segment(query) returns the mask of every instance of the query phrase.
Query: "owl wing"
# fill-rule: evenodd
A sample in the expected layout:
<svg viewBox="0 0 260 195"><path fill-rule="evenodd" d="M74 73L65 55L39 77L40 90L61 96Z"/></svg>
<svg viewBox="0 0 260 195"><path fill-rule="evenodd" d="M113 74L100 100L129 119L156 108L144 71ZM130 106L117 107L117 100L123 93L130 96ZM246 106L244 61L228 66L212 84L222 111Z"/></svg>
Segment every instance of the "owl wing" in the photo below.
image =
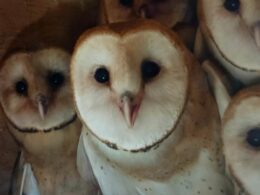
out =
<svg viewBox="0 0 260 195"><path fill-rule="evenodd" d="M209 54L208 55L208 50L206 42L204 37L203 36L200 28L198 28L195 36L195 39L193 51L198 60L201 62L205 60Z"/></svg>
<svg viewBox="0 0 260 195"><path fill-rule="evenodd" d="M20 153L15 167L13 176L12 181L11 194L20 195L26 194L27 195L40 195L37 182L32 170L30 164L25 162L25 160L23 156L23 153Z"/></svg>
<svg viewBox="0 0 260 195"><path fill-rule="evenodd" d="M215 97L219 110L220 116L223 117L224 113L228 106L231 100L230 93L228 89L230 88L229 84L223 73L217 68L213 62L207 60L205 61L204 61L202 66L208 77L210 85L211 85L214 97Z"/></svg>
<svg viewBox="0 0 260 195"><path fill-rule="evenodd" d="M83 138L83 133L85 132L82 132L80 137L77 152L77 168L81 176L85 181L90 182L94 182L92 183L97 184L92 168L88 157L85 151L84 147Z"/></svg>

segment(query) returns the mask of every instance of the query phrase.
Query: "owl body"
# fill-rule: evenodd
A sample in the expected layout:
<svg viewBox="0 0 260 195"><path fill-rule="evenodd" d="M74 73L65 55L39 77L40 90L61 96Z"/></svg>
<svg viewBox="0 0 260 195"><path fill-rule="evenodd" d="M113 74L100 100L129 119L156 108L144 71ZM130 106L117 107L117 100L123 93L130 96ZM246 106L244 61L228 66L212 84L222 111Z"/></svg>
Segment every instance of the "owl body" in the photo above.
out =
<svg viewBox="0 0 260 195"><path fill-rule="evenodd" d="M23 191L24 193L33 195L37 191L41 194L68 194L66 195L75 194L95 194L95 183L92 185L81 178L76 166L78 138L81 130L81 124L77 119L74 122L63 129L59 131L55 131L47 133L42 132L36 133L27 133L17 132L17 130L10 125L10 128L15 137L22 146L24 148L23 153L24 162L20 162L20 167L17 168L16 179L16 183L13 184L13 194L20 193L22 176L25 174L25 183ZM25 168L29 164L32 176L28 174L28 170L24 174ZM33 179L35 180L34 186L28 182Z"/></svg>
<svg viewBox="0 0 260 195"><path fill-rule="evenodd" d="M75 2L60 4L54 8L48 10L44 16L20 32L10 45L1 61L1 84L2 84L0 100L11 132L20 145L23 151L24 162L17 169L13 193L34 193L33 190L38 190L40 194L97 194L97 186L90 168L86 174L89 178L82 179L78 171L76 163L77 155L77 149L81 128L81 124L78 119L73 103L72 93L70 81L69 68L71 56L71 52L77 36L82 30L92 25L88 20L85 8Z"/></svg>
<svg viewBox="0 0 260 195"><path fill-rule="evenodd" d="M104 194L113 194L117 195L122 194L149 194L153 195L162 194L168 195L175 194L185 194L194 195L199 193L202 194L232 194L232 188L228 179L224 177L219 164L210 161L216 161L219 160L210 155L208 150L205 149L197 154L196 159L197 160L191 159L192 162L185 162L185 160L189 161L190 159L175 159L177 157L172 154L175 148L171 148L172 150L167 154L169 155L167 160L160 153L161 146L157 152L152 151L147 154L142 153L138 155L126 152L115 151L97 142L90 134L84 137L86 152L88 155L96 177L99 183L101 189ZM167 162L161 163L160 158L164 158ZM119 160L123 157L124 163ZM126 167L131 163L130 168ZM166 146L167 149L170 144ZM166 148L162 148L163 151ZM156 161L151 165L153 161Z"/></svg>
<svg viewBox="0 0 260 195"><path fill-rule="evenodd" d="M84 33L79 40L72 58L71 70L75 101L81 119L86 126L82 134L85 149L103 194L232 194L232 187L224 174L220 139L218 114L212 98L208 92L207 86L200 67L174 34L166 28L155 22L147 20L140 20L131 22L115 24L96 28ZM99 52L99 56L93 54Z"/></svg>
<svg viewBox="0 0 260 195"><path fill-rule="evenodd" d="M259 161L259 156L258 152L259 146L258 140L259 136L259 129L258 116L259 109L258 105L260 100L259 95L259 85L255 85L239 91L233 97L229 95L229 89L227 83L224 79L223 73L211 62L205 62L204 65L205 69L208 74L212 84L215 97L218 103L222 121L222 131L223 149L225 157L226 166L226 170L235 187L235 194L255 195L259 193L259 180L260 172L258 171Z"/></svg>
<svg viewBox="0 0 260 195"><path fill-rule="evenodd" d="M259 24L260 18L260 2L256 0L249 0L251 1L241 0L235 1L227 0L223 1L219 0L213 2L209 0L198 0L199 7L198 12L200 27L206 46L217 60L231 75L233 77L247 86L255 83L259 80L260 72L260 68L259 64L260 60L259 53L260 49L259 46L260 28Z"/></svg>
<svg viewBox="0 0 260 195"><path fill-rule="evenodd" d="M78 172L76 164L77 154L77 147L81 128L81 124L78 119L73 106L69 75L69 68L70 54L62 49L58 48L48 48L32 52L18 52L13 54L4 61L1 71L2 94L0 100L7 119L9 129L16 140L22 146L24 162L20 164L15 175L13 187L13 194L24 193L33 194L31 191L35 189L41 194L95 194L97 189L94 179L84 180ZM32 178L34 186L26 185ZM26 173L26 167L31 167L31 172ZM92 173L90 172L90 178Z"/></svg>

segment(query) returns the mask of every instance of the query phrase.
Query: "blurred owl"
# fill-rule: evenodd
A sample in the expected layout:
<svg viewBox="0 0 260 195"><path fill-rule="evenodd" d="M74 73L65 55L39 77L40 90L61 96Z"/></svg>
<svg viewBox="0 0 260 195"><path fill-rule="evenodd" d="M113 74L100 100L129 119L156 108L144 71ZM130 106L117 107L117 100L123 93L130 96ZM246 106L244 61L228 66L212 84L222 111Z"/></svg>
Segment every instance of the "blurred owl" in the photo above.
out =
<svg viewBox="0 0 260 195"><path fill-rule="evenodd" d="M260 187L260 180L259 182L260 173L258 169L259 163L260 134L259 122L258 117L259 117L258 112L260 109L258 105L260 101L260 89L259 84L240 91L232 97L230 95L228 84L220 70L211 62L204 62L204 68L209 76L220 112L222 120L222 136L224 148L224 152L226 161L226 169L236 187L236 194L256 195L259 194Z"/></svg>
<svg viewBox="0 0 260 195"><path fill-rule="evenodd" d="M72 58L71 67L72 82L77 109L81 119L85 125L82 135L84 147L102 191L106 195L143 194L158 195L187 194L191 195L200 194L207 195L232 194L232 187L223 173L223 163L219 131L219 122L217 108L208 91L207 85L199 65L183 45L176 35L167 28L155 22L147 20L139 20L130 22L107 25L95 28L84 33L78 41Z"/></svg>
<svg viewBox="0 0 260 195"><path fill-rule="evenodd" d="M260 54L259 56L260 48L260 0L255 0L199 0L198 3L199 4L198 15L200 26L200 30L197 37L196 44L196 54L203 57L203 50L205 50L205 45L222 66L237 80L241 82L242 84L247 86L256 83L260 77Z"/></svg>
<svg viewBox="0 0 260 195"><path fill-rule="evenodd" d="M193 11L195 7L194 4L195 1L185 0L162 0L164 1L158 0L101 0L101 18L107 23L111 23L127 21L134 19L138 17L142 17L154 19L170 27L174 26L178 23L188 22L192 19L191 17L194 12Z"/></svg>
<svg viewBox="0 0 260 195"><path fill-rule="evenodd" d="M111 23L127 21L142 17L156 20L165 25L175 30L185 43L192 51L194 42L196 31L197 24L195 15L196 5L196 0L101 0L101 9L100 14L102 23Z"/></svg>
<svg viewBox="0 0 260 195"><path fill-rule="evenodd" d="M16 38L10 46L1 62L0 80L1 86L0 101L8 121L9 129L24 150L16 167L16 175L12 193L17 194L51 194L56 195L60 194L64 195L77 194L97 194L98 188L89 165L88 178L81 178L76 165L78 140L81 130L81 124L77 117L73 104L72 92L70 82L69 69L72 47L79 33L85 28L89 27L89 24L83 20L82 16L86 16L86 12L80 5L74 4L62 4L56 8L49 10L43 18L24 29Z"/></svg>

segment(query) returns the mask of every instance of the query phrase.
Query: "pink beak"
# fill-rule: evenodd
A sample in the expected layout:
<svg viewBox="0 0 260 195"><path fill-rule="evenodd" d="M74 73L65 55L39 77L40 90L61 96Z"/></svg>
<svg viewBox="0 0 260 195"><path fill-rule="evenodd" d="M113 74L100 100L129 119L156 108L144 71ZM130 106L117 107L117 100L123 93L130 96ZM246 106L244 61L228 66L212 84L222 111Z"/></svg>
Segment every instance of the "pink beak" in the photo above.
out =
<svg viewBox="0 0 260 195"><path fill-rule="evenodd" d="M136 120L137 115L139 110L141 101L139 101L136 103L135 104L133 98L129 95L125 95L121 97L121 99L120 106L119 106L122 113L124 117L129 128L133 127Z"/></svg>
<svg viewBox="0 0 260 195"><path fill-rule="evenodd" d="M43 121L47 113L48 109L48 98L45 96L40 94L40 95L37 96L36 100L39 113L42 119Z"/></svg>

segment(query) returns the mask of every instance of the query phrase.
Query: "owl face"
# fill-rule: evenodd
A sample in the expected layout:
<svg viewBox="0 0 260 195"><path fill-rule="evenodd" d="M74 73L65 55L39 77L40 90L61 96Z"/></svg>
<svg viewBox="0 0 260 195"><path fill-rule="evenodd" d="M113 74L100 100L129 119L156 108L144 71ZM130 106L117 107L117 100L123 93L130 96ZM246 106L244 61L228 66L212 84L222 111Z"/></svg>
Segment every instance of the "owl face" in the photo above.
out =
<svg viewBox="0 0 260 195"><path fill-rule="evenodd" d="M75 112L73 108L73 104L71 90L69 75L69 69L70 55L66 52L60 49L54 48L48 48L32 52L17 52L11 55L3 62L3 66L0 73L1 79L1 94L0 101L7 116L12 125L21 131L45 130L45 131L62 126L71 121L75 118Z"/></svg>
<svg viewBox="0 0 260 195"><path fill-rule="evenodd" d="M185 21L188 17L190 9L189 4L189 0L131 0L103 0L102 5L102 9L101 11L104 16L104 20L110 23L126 21L129 21L136 18L141 17L154 19L172 28L176 23Z"/></svg>
<svg viewBox="0 0 260 195"><path fill-rule="evenodd" d="M208 43L215 56L235 78L242 81L245 84L250 84L258 80L260 73L260 65L259 67L260 58L259 54L260 48L260 1L256 0L217 0L213 1L209 0L199 0L199 15L200 25Z"/></svg>
<svg viewBox="0 0 260 195"><path fill-rule="evenodd" d="M173 34L160 25L154 22L141 20L133 23L121 23L113 25L95 28L83 34L79 40L74 53L71 66L74 94L78 111L82 119L96 137L109 146L119 149L130 151L136 151L153 146L158 143L163 141L173 130L182 112L185 103L187 90L187 66L182 49L178 42Z"/></svg>
<svg viewBox="0 0 260 195"><path fill-rule="evenodd" d="M227 164L227 168L230 174L234 179L238 185L250 194L254 195L259 194L259 190L260 180L259 182L260 173L259 169L260 165L260 155L259 151L260 147L260 125L259 121L260 107L256 105L260 104L260 87L257 86L241 92L233 98L230 104L225 112L223 120L223 127L222 134L224 146L224 151L226 159Z"/></svg>
<svg viewBox="0 0 260 195"><path fill-rule="evenodd" d="M232 98L229 94L228 81L220 69L211 62L208 61L203 64L204 69L207 73L209 77L209 80L212 85L216 101L218 105L220 115L222 119L222 135L223 147L226 163L226 168L228 173L231 177L236 187L237 187L241 194L247 194L254 195L259 194L259 186L260 184L259 179L260 173L259 169L260 163L260 157L259 153L260 145L260 137L259 118L260 108L258 105L260 102L260 87L259 85L247 88L240 91Z"/></svg>

